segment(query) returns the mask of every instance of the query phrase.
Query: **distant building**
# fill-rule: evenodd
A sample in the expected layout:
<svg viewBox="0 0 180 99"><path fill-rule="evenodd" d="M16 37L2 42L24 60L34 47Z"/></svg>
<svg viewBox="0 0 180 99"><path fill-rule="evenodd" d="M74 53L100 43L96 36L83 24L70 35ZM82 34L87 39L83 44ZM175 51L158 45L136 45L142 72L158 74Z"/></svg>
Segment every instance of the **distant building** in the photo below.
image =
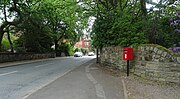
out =
<svg viewBox="0 0 180 99"><path fill-rule="evenodd" d="M85 36L81 37L81 40L74 45L76 48L89 48L90 46L90 42L88 41L90 41L88 37L88 35L83 35Z"/></svg>

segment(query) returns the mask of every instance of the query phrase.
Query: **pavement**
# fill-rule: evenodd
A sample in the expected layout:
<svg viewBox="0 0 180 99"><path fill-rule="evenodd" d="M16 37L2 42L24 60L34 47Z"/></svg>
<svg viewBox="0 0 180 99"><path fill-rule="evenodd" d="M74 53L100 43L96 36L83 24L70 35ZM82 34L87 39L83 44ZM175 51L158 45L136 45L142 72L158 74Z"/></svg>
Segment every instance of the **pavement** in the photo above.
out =
<svg viewBox="0 0 180 99"><path fill-rule="evenodd" d="M167 84L165 83L152 81L143 79L133 75L131 73L129 77L128 77L123 73L116 69L103 66L101 66L95 63L95 60L88 62L73 70L49 84L35 92L27 95L24 99L180 99L180 85L174 84ZM8 64L16 65L17 64L29 63L31 61L26 61L28 62L20 62L6 63L0 64L0 67L10 66ZM38 61L42 61L40 60L35 60Z"/></svg>
<svg viewBox="0 0 180 99"><path fill-rule="evenodd" d="M128 99L180 99L180 85L171 83L167 84L168 83L158 82L152 81L143 79L139 77L135 76L131 75L133 76L127 77L125 77L123 78L125 83L126 83L127 92L128 96Z"/></svg>
<svg viewBox="0 0 180 99"><path fill-rule="evenodd" d="M101 67L105 72L110 72L110 74L116 76L121 77L121 81L124 82L125 86L125 88L127 96L128 99L180 99L180 85L172 83L168 83L162 82L153 81L136 76L132 74L131 74L127 78L126 73L123 73L118 70L114 68L106 67L103 66L103 68Z"/></svg>

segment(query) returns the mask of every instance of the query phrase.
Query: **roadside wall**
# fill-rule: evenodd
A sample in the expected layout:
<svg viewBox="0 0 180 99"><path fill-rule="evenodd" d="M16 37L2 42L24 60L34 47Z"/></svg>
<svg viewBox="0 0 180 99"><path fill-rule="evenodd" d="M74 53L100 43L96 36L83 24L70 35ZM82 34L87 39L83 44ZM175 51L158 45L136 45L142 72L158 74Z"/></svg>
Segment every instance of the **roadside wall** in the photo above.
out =
<svg viewBox="0 0 180 99"><path fill-rule="evenodd" d="M179 56L175 56L172 52L160 46L156 45L144 45L142 46L137 47L139 48L134 49L134 58L136 58L132 61L130 61L131 71L130 69L131 73L132 73L143 78L149 79L152 80L163 81L168 82L179 83L180 85L180 58ZM113 66L118 68L123 71L127 70L126 69L126 61L122 60L123 54L123 48L121 47L106 47L102 49L101 54L100 62L104 65L109 66Z"/></svg>
<svg viewBox="0 0 180 99"><path fill-rule="evenodd" d="M51 58L55 58L56 54L54 53L44 53L40 54L34 53L0 53L0 63L7 62L15 61L28 60L40 59Z"/></svg>

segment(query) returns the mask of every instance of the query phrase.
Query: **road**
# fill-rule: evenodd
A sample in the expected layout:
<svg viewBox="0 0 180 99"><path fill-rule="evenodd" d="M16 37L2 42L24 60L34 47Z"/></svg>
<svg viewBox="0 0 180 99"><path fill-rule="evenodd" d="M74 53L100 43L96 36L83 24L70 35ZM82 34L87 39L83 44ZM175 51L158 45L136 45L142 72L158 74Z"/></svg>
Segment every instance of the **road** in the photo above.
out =
<svg viewBox="0 0 180 99"><path fill-rule="evenodd" d="M82 64L87 62L93 59L95 57L90 57L76 58L70 57L72 58L63 58L36 62L25 64L4 68L0 68L0 99L21 99L26 96L26 95L35 91L50 83L61 76L75 68L76 68Z"/></svg>
<svg viewBox="0 0 180 99"><path fill-rule="evenodd" d="M113 77L104 73L99 69L95 66L95 61L93 56L84 56L82 57L76 57L60 58L50 59L32 62L24 64L21 64L4 68L0 68L0 99L124 99L123 90L122 84L120 84L121 80L118 79L120 78Z"/></svg>

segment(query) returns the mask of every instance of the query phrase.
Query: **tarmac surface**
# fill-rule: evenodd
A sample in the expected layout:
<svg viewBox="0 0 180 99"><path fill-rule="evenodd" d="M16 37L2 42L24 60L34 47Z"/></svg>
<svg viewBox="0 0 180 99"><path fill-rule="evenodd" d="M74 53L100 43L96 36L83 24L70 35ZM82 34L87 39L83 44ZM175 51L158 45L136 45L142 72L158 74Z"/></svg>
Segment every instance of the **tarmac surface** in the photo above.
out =
<svg viewBox="0 0 180 99"><path fill-rule="evenodd" d="M95 63L95 60L93 60L89 62L84 64L68 73L65 75L59 78L50 84L41 89L27 97L26 99L124 99L124 93L122 83L120 77L115 77L111 75L107 74L97 67Z"/></svg>
<svg viewBox="0 0 180 99"><path fill-rule="evenodd" d="M102 66L99 65L95 63L95 60L90 60L92 61L87 62L76 68L66 73L62 76L38 90L32 93L28 94L24 97L21 99L180 99L180 85L174 84L168 84L161 82L157 82L143 79L139 77L135 76L131 74L130 75L129 77L126 77L126 74L121 72L118 70L110 67ZM31 61L19 62L1 63L0 66L2 68L6 68L6 66L15 66L19 64L22 64L34 62L34 60ZM35 60L35 62L41 61L43 60ZM62 59L66 59L65 56L64 58L60 58ZM53 59L46 59L49 60L55 60Z"/></svg>

